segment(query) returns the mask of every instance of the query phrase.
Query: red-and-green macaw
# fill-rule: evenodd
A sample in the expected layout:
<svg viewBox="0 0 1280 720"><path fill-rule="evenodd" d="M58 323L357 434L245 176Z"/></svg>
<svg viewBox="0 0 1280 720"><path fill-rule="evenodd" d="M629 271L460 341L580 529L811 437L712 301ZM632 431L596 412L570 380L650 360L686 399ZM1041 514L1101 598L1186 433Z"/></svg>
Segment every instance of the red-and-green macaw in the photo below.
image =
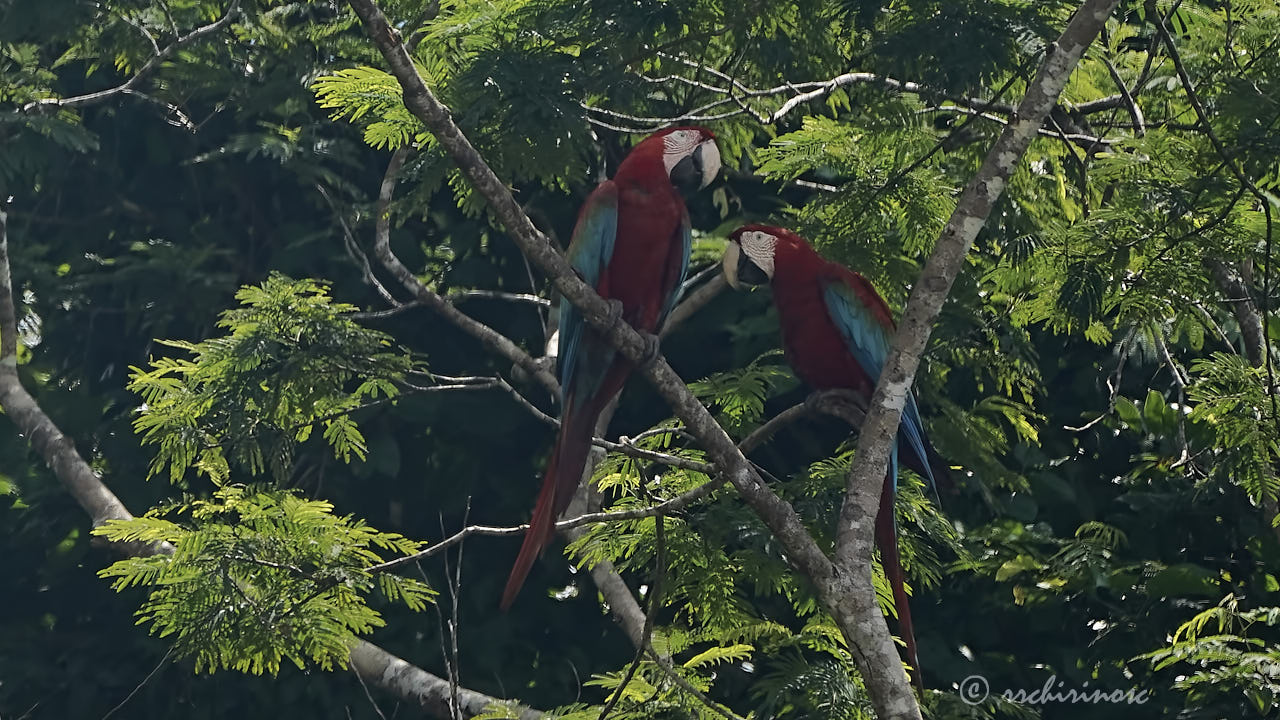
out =
<svg viewBox="0 0 1280 720"><path fill-rule="evenodd" d="M895 328L890 308L863 276L822 257L800 237L786 229L762 225L746 225L734 231L723 259L723 269L730 286L770 284L778 312L785 355L798 377L816 390L848 389L869 400L887 358L890 340ZM894 503L900 446L905 452L904 463L934 485L936 473L943 478L946 467L938 463L925 434L914 397L908 395L898 432L898 442L892 450L876 523L876 537L885 571L892 586L902 635L907 645L908 659L919 681L919 665L897 543Z"/></svg>
<svg viewBox="0 0 1280 720"><path fill-rule="evenodd" d="M705 188L720 171L720 154L711 131L700 127L675 127L655 133L635 146L620 165L614 178L594 189L581 209L567 257L579 275L613 306L619 317L644 334L656 332L674 305L687 272L691 248L691 223L681 192ZM586 323L580 311L565 299L560 304L558 355L562 411L560 429L524 541L504 591L501 604L504 610L512 604L532 565L551 538L556 518L565 511L581 480L597 418L622 388L633 366Z"/></svg>

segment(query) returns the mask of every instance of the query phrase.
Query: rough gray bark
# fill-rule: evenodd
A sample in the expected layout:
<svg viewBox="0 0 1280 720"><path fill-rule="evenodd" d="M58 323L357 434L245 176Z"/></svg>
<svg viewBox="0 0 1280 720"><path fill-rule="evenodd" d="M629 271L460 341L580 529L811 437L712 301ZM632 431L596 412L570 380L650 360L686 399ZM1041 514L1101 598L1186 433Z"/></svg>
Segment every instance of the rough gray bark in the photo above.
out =
<svg viewBox="0 0 1280 720"><path fill-rule="evenodd" d="M17 369L17 324L10 269L5 207L0 203L0 408L39 454L58 479L92 520L94 528L110 520L128 520L134 517L79 454L70 438L64 435L21 384ZM352 666L365 682L384 688L436 717L452 720L453 716L449 709L450 685L448 681L418 668L370 643L358 640L351 653ZM459 698L465 717L477 716L487 705L506 701L460 688ZM127 555L140 556L174 552L171 546L140 543L113 543L111 547ZM520 717L529 720L542 717L540 712L523 707Z"/></svg>
<svg viewBox="0 0 1280 720"><path fill-rule="evenodd" d="M1264 352L1265 343L1263 331L1262 317L1249 289L1236 269L1222 261L1209 259L1206 263L1215 282L1232 312L1240 328L1246 356L1252 366L1256 368L1263 367L1265 359Z"/></svg>
<svg viewBox="0 0 1280 720"><path fill-rule="evenodd" d="M352 667L365 682L376 685L417 706L433 717L449 719L453 717L450 709L451 691L448 681L428 673L371 643L360 641L351 651L350 658ZM480 714L492 704L507 702L463 688L458 688L458 705L463 717L472 717ZM542 712L526 708L520 708L518 717L522 720L537 720L545 716Z"/></svg>

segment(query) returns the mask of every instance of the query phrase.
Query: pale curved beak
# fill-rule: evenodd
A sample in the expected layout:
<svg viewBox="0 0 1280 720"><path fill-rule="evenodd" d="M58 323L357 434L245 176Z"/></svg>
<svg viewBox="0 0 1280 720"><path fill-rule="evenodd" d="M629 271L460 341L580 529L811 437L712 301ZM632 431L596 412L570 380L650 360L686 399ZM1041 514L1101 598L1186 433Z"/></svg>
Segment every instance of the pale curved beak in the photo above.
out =
<svg viewBox="0 0 1280 720"><path fill-rule="evenodd" d="M699 189L704 189L715 179L721 168L721 158L719 149L714 140L704 140L698 148L701 156L701 176Z"/></svg>
<svg viewBox="0 0 1280 720"><path fill-rule="evenodd" d="M738 243L730 241L726 249L722 261L722 265L723 273L729 285L735 290L742 289L738 279L737 272L740 256L742 251Z"/></svg>

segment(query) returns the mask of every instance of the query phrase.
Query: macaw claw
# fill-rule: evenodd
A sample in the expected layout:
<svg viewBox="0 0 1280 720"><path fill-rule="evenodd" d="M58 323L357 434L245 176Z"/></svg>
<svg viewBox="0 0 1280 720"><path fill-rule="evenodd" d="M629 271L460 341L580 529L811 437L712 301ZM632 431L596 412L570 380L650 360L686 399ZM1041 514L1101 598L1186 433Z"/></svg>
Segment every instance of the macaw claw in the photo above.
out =
<svg viewBox="0 0 1280 720"><path fill-rule="evenodd" d="M604 300L608 306L608 312L606 319L609 326L616 325L622 317L624 310L624 306L621 300L614 298Z"/></svg>
<svg viewBox="0 0 1280 720"><path fill-rule="evenodd" d="M639 365L643 367L649 365L660 356L660 339L658 335L644 332L639 332L644 345L644 350Z"/></svg>

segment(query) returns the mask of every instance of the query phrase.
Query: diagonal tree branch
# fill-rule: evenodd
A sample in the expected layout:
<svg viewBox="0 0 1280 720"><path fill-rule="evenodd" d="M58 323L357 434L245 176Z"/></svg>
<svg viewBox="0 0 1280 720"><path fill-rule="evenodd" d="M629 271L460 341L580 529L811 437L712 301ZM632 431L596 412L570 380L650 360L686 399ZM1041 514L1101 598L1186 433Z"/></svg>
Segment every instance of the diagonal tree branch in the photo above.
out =
<svg viewBox="0 0 1280 720"><path fill-rule="evenodd" d="M1205 263L1237 322L1240 329L1246 357L1254 368L1263 368L1266 341L1263 329L1262 316L1248 287L1235 267L1221 260L1206 258Z"/></svg>
<svg viewBox="0 0 1280 720"><path fill-rule="evenodd" d="M489 349L505 357L530 374L554 396L558 396L559 384L554 375L533 357L497 331L460 311L450 302L428 288L396 256L390 247L390 205L399 173L411 149L403 147L395 151L384 174L379 193L377 207L374 253L379 261L419 303L429 308L477 339Z"/></svg>
<svg viewBox="0 0 1280 720"><path fill-rule="evenodd" d="M965 186L954 211L909 298L860 431L857 459L849 475L837 533L836 562L843 573L865 572L873 543L873 527L891 447L895 442L901 414L934 323L974 241L1003 192L1018 163L1052 108L1085 49L1090 45L1118 4L1118 0L1085 0L1057 41L1048 47L1045 58L1011 122L988 153L976 176Z"/></svg>
<svg viewBox="0 0 1280 720"><path fill-rule="evenodd" d="M1113 63L1105 55L1100 58L1105 65L1113 81L1120 91L1125 107L1133 121L1134 133L1136 137L1143 137L1145 133L1145 120L1142 112Z"/></svg>
<svg viewBox="0 0 1280 720"><path fill-rule="evenodd" d="M687 294L673 309L660 331L661 337L666 337L689 318L707 305L727 288L727 282L717 268L717 272L712 278L695 290Z"/></svg>
<svg viewBox="0 0 1280 720"><path fill-rule="evenodd" d="M648 358L648 343L631 326L611 320L608 305L572 271L565 259L534 226L503 182L493 173L418 73L400 37L372 0L348 0L401 86L406 108L430 130L474 188L487 200L495 216L528 259L549 275L562 295L583 311L584 317L646 377L707 452L711 460L779 540L789 561L813 582L825 607L831 612L849 643L880 718L920 718L920 713L877 603L869 571L840 574L790 505L773 492L705 407L697 400L662 357Z"/></svg>
<svg viewBox="0 0 1280 720"><path fill-rule="evenodd" d="M360 641L352 648L350 656L351 666L365 681L385 689L397 696L416 705L431 716L448 720L454 717L451 711L451 690L449 681L429 673L371 643ZM457 688L458 706L463 718L469 718L483 713L496 705L512 706L517 704L495 698L464 688ZM517 705L515 709L520 720L539 720L546 716L541 712Z"/></svg>
<svg viewBox="0 0 1280 720"><path fill-rule="evenodd" d="M6 207L0 202L0 407L36 451L97 527L110 520L126 520L134 517L77 451L72 440L63 433L21 384L17 369L17 337L18 329L9 262ZM351 651L351 666L363 680L386 689L434 716L447 719L452 718L449 708L450 685L448 681L426 672L368 642L358 641ZM503 700L460 688L459 701L466 717L477 715L493 704L507 704ZM112 543L112 547L127 555L142 556L174 552L173 546L141 543ZM523 720L537 720L543 713L522 707L518 712Z"/></svg>

